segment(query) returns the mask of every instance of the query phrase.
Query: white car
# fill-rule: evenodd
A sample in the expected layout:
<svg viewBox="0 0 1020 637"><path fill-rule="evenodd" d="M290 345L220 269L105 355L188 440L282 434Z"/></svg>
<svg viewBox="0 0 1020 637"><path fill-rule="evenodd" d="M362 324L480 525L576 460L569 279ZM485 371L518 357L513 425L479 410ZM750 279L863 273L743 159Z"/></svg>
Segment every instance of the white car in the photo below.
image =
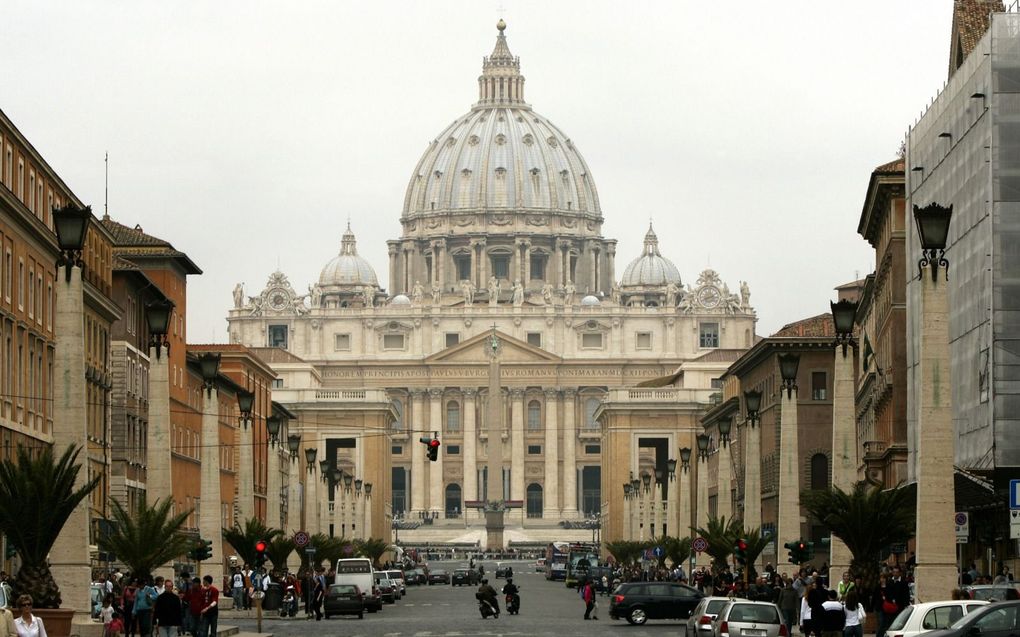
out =
<svg viewBox="0 0 1020 637"><path fill-rule="evenodd" d="M887 629L887 637L914 637L930 631L945 629L965 615L989 603L981 600L946 600L948 601L921 603L907 606L896 617Z"/></svg>
<svg viewBox="0 0 1020 637"><path fill-rule="evenodd" d="M717 617L720 610L731 601L729 597L710 596L702 599L691 614L687 621L686 635L689 637L711 637L714 631L713 623Z"/></svg>

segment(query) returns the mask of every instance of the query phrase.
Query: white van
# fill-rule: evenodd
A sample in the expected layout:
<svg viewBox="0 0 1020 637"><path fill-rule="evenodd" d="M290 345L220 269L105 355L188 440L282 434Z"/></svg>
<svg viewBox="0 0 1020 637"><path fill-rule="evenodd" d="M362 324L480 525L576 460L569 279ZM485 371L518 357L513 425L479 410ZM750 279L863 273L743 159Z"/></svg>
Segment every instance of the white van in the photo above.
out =
<svg viewBox="0 0 1020 637"><path fill-rule="evenodd" d="M375 612L382 609L382 600L375 583L374 571L371 560L367 558L345 558L337 560L334 584L352 584L357 586L364 596L365 600L365 608L370 612Z"/></svg>

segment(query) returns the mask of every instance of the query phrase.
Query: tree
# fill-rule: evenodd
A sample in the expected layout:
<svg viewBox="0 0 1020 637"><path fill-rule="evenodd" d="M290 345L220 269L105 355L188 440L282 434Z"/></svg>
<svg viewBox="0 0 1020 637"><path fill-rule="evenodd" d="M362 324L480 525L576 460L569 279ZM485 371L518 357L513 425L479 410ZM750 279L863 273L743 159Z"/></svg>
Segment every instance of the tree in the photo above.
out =
<svg viewBox="0 0 1020 637"><path fill-rule="evenodd" d="M273 565L274 569L278 571L283 571L286 567L288 556L297 548L292 538L285 536L281 533L279 536L267 541L266 555L268 559Z"/></svg>
<svg viewBox="0 0 1020 637"><path fill-rule="evenodd" d="M739 520L732 518L727 520L725 516L720 517L710 516L704 528L691 527L695 533L705 539L708 543L707 553L713 558L713 568L718 570L727 565L727 561L733 550L733 546L743 527Z"/></svg>
<svg viewBox="0 0 1020 637"><path fill-rule="evenodd" d="M269 527L259 519L254 517L245 520L243 528L237 521L231 529L222 528L222 536L233 548L245 564L254 565L257 553L255 547L256 542L260 539L269 542L283 535L283 531Z"/></svg>
<svg viewBox="0 0 1020 637"><path fill-rule="evenodd" d="M606 549L620 564L631 564L639 560L644 550L650 545L646 542L622 540L606 543Z"/></svg>
<svg viewBox="0 0 1020 637"><path fill-rule="evenodd" d="M746 541L747 545L745 552L747 566L749 570L749 581L754 581L757 577L757 572L754 565L760 555L769 545L772 540L769 537L761 535L760 528L756 528L746 531L741 523L733 539L734 544L738 538L742 538Z"/></svg>
<svg viewBox="0 0 1020 637"><path fill-rule="evenodd" d="M674 537L664 536L654 542L654 544L663 548L664 552L663 557L659 559L659 566L664 568L667 557L671 561L674 567L685 565L690 556L692 551L691 547L692 541L691 537L678 538Z"/></svg>
<svg viewBox="0 0 1020 637"><path fill-rule="evenodd" d="M47 557L72 512L95 488L101 479L100 474L76 489L75 482L82 467L77 461L81 449L72 445L65 450L59 460L55 460L53 449L48 446L34 451L22 446L17 447L17 460L4 460L0 465L0 529L16 547L21 559L21 566L14 580L14 593L31 595L36 608L59 608L62 601L59 589L50 570Z"/></svg>
<svg viewBox="0 0 1020 637"><path fill-rule="evenodd" d="M914 535L915 527L916 502L913 493L901 485L888 489L862 481L857 483L848 493L834 486L829 489L809 491L801 495L801 502L810 514L829 529L830 533L844 542L852 555L850 567L852 572L863 579L862 599L878 586L879 566L883 550L894 544L904 543Z"/></svg>
<svg viewBox="0 0 1020 637"><path fill-rule="evenodd" d="M375 567L379 566L379 559L391 545L382 539L372 538L355 541L355 549L357 554L371 559Z"/></svg>
<svg viewBox="0 0 1020 637"><path fill-rule="evenodd" d="M151 507L144 503L140 504L138 510L132 515L119 501L111 499L114 528L108 536L100 537L98 544L100 550L113 553L128 567L132 575L144 579L150 577L155 569L186 553L194 544L194 539L181 531L191 511L171 515L173 500L156 501Z"/></svg>
<svg viewBox="0 0 1020 637"><path fill-rule="evenodd" d="M353 555L353 547L350 542L342 538L330 537L322 533L317 533L311 536L309 546L317 549L313 557L306 553L302 554L302 565L314 567L321 565L322 563L333 564L342 557L348 557Z"/></svg>

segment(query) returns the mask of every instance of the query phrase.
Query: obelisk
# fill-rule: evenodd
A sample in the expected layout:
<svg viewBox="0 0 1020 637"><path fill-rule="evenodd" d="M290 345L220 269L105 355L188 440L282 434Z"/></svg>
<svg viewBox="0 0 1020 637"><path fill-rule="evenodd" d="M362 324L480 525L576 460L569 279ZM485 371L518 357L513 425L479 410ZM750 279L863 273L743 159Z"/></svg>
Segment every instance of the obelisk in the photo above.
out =
<svg viewBox="0 0 1020 637"><path fill-rule="evenodd" d="M487 483L485 508L486 538L486 548L491 550L504 548L503 539L505 504L503 494L503 454L501 408L500 356L502 345L493 326L488 348L489 360L488 397L485 428L488 437L487 450Z"/></svg>

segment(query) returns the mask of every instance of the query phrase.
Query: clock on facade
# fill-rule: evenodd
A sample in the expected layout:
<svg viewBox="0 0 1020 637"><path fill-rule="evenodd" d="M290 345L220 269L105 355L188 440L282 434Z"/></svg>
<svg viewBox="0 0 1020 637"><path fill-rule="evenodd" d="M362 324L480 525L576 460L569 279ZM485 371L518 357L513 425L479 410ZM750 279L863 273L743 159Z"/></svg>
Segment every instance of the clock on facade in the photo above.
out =
<svg viewBox="0 0 1020 637"><path fill-rule="evenodd" d="M721 299L720 291L714 286L709 285L702 288L698 293L698 299L702 306L709 308L713 308L717 306Z"/></svg>
<svg viewBox="0 0 1020 637"><path fill-rule="evenodd" d="M287 307L288 297L288 292L282 289L274 289L269 291L268 296L270 307L275 310L282 310Z"/></svg>

